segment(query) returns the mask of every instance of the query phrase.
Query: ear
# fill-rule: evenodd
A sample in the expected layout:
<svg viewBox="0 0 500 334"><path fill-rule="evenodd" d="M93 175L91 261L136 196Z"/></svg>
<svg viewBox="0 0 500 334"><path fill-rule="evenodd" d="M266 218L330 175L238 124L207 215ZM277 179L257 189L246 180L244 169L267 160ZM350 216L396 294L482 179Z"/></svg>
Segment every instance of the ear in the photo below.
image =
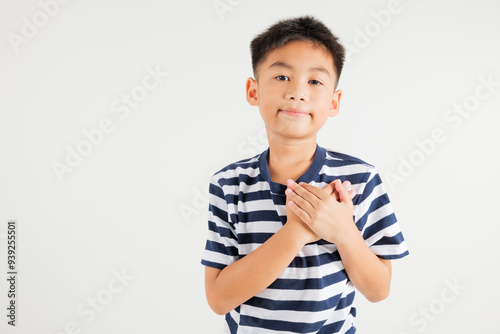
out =
<svg viewBox="0 0 500 334"><path fill-rule="evenodd" d="M342 91L340 90L336 90L334 93L334 94L330 110L329 115L331 117L333 117L337 115L339 111L340 104L340 100L342 95Z"/></svg>
<svg viewBox="0 0 500 334"><path fill-rule="evenodd" d="M249 104L253 106L258 106L257 86L257 82L253 78L249 77L246 82L246 97Z"/></svg>

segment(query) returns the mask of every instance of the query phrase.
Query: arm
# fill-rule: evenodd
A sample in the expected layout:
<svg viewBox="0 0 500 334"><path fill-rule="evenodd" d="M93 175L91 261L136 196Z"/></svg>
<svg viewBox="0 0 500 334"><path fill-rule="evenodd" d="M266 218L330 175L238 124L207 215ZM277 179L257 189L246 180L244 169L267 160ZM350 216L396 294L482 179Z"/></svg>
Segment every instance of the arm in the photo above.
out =
<svg viewBox="0 0 500 334"><path fill-rule="evenodd" d="M281 275L305 244L321 239L287 206L287 223L270 238L251 253L227 266L223 270L210 267L205 267L205 288L208 303L212 310L219 315L226 314L266 288ZM338 193L331 188L328 188L329 194L338 197ZM355 192L350 190L349 194L351 198L355 196ZM347 181L343 186L347 190L350 185Z"/></svg>
<svg viewBox="0 0 500 334"><path fill-rule="evenodd" d="M252 252L221 270L216 268L206 267L205 272L205 286L208 303L214 312L221 315L229 312L266 288L279 277L306 243L314 241L317 237L298 219L290 219L281 229L265 242Z"/></svg>
<svg viewBox="0 0 500 334"><path fill-rule="evenodd" d="M335 243L345 269L354 286L370 301L375 302L383 300L389 295L391 276L391 261L381 259L372 252L366 244L355 224L352 217L353 205L346 189L341 186L340 180L335 180L334 185L340 199L340 203L322 189L306 184L297 184L291 180L288 184L287 194L291 200L288 204L292 209L317 235L330 242Z"/></svg>
<svg viewBox="0 0 500 334"><path fill-rule="evenodd" d="M337 242L337 249L340 255L342 262L347 273L354 286L371 302L377 302L383 300L389 296L392 268L390 260L383 260L373 253L366 244L359 231L353 223L354 229L341 240Z"/></svg>

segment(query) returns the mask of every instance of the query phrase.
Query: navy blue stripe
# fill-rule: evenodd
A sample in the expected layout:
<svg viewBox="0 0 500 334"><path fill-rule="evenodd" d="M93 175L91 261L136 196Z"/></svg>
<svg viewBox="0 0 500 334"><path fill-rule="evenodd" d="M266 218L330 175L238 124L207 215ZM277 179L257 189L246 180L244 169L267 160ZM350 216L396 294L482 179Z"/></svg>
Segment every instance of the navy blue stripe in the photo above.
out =
<svg viewBox="0 0 500 334"><path fill-rule="evenodd" d="M204 266L206 266L222 270L223 269L227 266L227 265L219 263L213 262L206 260L203 259L201 262Z"/></svg>
<svg viewBox="0 0 500 334"><path fill-rule="evenodd" d="M356 333L356 329L353 325L345 334L352 334Z"/></svg>
<svg viewBox="0 0 500 334"><path fill-rule="evenodd" d="M268 240L270 237L274 235L274 233L240 233L238 236L239 244L262 243L261 244Z"/></svg>
<svg viewBox="0 0 500 334"><path fill-rule="evenodd" d="M375 167L374 166L364 161L359 158L343 153L342 153L335 151L330 151L330 150L326 153L331 157L337 159L341 159L342 161L349 162L353 162L353 163L366 165L371 167ZM328 160L327 158L327 162L330 162L329 158Z"/></svg>
<svg viewBox="0 0 500 334"><path fill-rule="evenodd" d="M351 306L353 303L355 295L355 291L353 291L340 300L337 306L337 310L343 309L343 308Z"/></svg>
<svg viewBox="0 0 500 334"><path fill-rule="evenodd" d="M228 217L228 212L216 206L211 204L209 204L209 211L211 211L213 215L217 217L223 221L227 221Z"/></svg>
<svg viewBox="0 0 500 334"><path fill-rule="evenodd" d="M378 257L387 260L392 260L402 258L408 255L409 255L409 251L407 249L406 251L400 254L394 255L378 255Z"/></svg>
<svg viewBox="0 0 500 334"><path fill-rule="evenodd" d="M266 221L280 221L278 213L274 210L258 210L260 211L244 212L238 212L238 222L243 223L253 222Z"/></svg>
<svg viewBox="0 0 500 334"><path fill-rule="evenodd" d="M344 269L340 270L340 271L324 276L321 278L294 279L286 279L278 278L267 288L271 289L288 290L305 290L322 289L334 284L344 281L348 281L347 275Z"/></svg>
<svg viewBox="0 0 500 334"><path fill-rule="evenodd" d="M334 175L328 174L322 173L324 174L319 174L314 180L314 182L319 183L324 183L328 184L332 182L337 179L341 179L341 182L348 181L353 185L361 184L365 183L371 174L371 173L367 172L365 173L358 173L350 175Z"/></svg>
<svg viewBox="0 0 500 334"><path fill-rule="evenodd" d="M244 193L240 191L238 196L241 201L243 202L247 202L261 200L265 200L270 199L272 198L270 193L269 190L261 190L259 191Z"/></svg>
<svg viewBox="0 0 500 334"><path fill-rule="evenodd" d="M230 314L231 313L227 313L225 316L226 321L228 325L230 332L230 334L237 334L238 326L238 325L234 320Z"/></svg>
<svg viewBox="0 0 500 334"><path fill-rule="evenodd" d="M220 198L220 199L225 200L224 193L222 189L218 186L212 183L210 183L209 188L209 193Z"/></svg>
<svg viewBox="0 0 500 334"><path fill-rule="evenodd" d="M299 268L303 268L316 267L330 263L340 261L340 257L338 251L331 253L325 253L317 255L301 257L299 256L295 257L289 266L290 267Z"/></svg>
<svg viewBox="0 0 500 334"><path fill-rule="evenodd" d="M238 174L237 176L229 178L223 178L219 179L219 182L222 187L227 186L238 186L241 184L239 183L244 183L249 186L257 183L264 180L261 175L251 176L247 174Z"/></svg>
<svg viewBox="0 0 500 334"><path fill-rule="evenodd" d="M225 246L224 244L209 240L207 240L205 249L211 251L220 253L231 256L238 256L238 250L236 247L230 246Z"/></svg>
<svg viewBox="0 0 500 334"><path fill-rule="evenodd" d="M402 242L404 241L403 235L400 231L399 233L392 237L383 236L385 237L383 237L375 243L373 244L374 246L385 245L398 245Z"/></svg>
<svg viewBox="0 0 500 334"><path fill-rule="evenodd" d="M360 217L356 223L356 226L357 224L359 230L363 230L363 229L370 214L376 210L389 203L388 197L387 194L383 194L371 201L369 208L361 218Z"/></svg>
<svg viewBox="0 0 500 334"><path fill-rule="evenodd" d="M392 213L380 219L376 222L367 227L363 233L363 237L365 240L369 238L378 232L383 230L383 229L392 225L396 223L397 221L395 216L394 213Z"/></svg>
<svg viewBox="0 0 500 334"><path fill-rule="evenodd" d="M244 193L240 191L238 194L226 194L226 200L228 204L231 204L238 205L239 202L245 203L246 202L265 200L267 200L272 199L271 194L268 190L263 190L259 191Z"/></svg>
<svg viewBox="0 0 500 334"><path fill-rule="evenodd" d="M344 324L345 323L345 319L329 324L323 326L317 333L318 334L327 334L338 333Z"/></svg>
<svg viewBox="0 0 500 334"><path fill-rule="evenodd" d="M253 157L245 159L240 160L230 164L218 171L214 174L216 175L227 171L234 170L238 167L243 168L247 168L252 167L254 168L258 166L258 159L255 159L261 154L258 154Z"/></svg>
<svg viewBox="0 0 500 334"><path fill-rule="evenodd" d="M375 174L373 178L368 182L366 183L363 191L362 196L363 199L367 199L373 191L378 185L382 183L382 181L379 175L380 174Z"/></svg>
<svg viewBox="0 0 500 334"><path fill-rule="evenodd" d="M220 236L232 239L236 241L237 243L237 238L234 234L233 230L220 226L219 226L214 222L210 221L209 220L208 225L209 230L219 234Z"/></svg>
<svg viewBox="0 0 500 334"><path fill-rule="evenodd" d="M344 326L345 320L344 318L343 320L330 324L323 326L319 332L318 330L318 334L328 334L335 333L339 332L342 327ZM349 334L347 333L351 334L356 332L356 327L352 326L344 333ZM350 313L354 318L356 315L356 308L352 307L350 311Z"/></svg>
<svg viewBox="0 0 500 334"><path fill-rule="evenodd" d="M322 301L304 300L276 301L268 299L258 297L254 297L249 300L245 303L252 306L275 311L279 310L284 311L289 310L293 311L314 312L318 312L331 309L335 309L341 299L341 293Z"/></svg>

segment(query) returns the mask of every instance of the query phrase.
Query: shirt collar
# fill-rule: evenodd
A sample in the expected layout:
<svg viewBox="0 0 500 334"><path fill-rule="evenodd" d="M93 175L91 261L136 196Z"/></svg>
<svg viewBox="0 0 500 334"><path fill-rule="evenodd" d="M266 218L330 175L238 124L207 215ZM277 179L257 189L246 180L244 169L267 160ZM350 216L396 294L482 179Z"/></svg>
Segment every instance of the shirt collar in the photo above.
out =
<svg viewBox="0 0 500 334"><path fill-rule="evenodd" d="M326 160L326 150L317 144L313 160L310 166L306 172L299 177L296 181L297 183L302 182L309 183L314 180L319 173ZM264 179L270 184L271 192L274 193L283 195L287 187L285 185L271 181L271 180L267 164L269 155L269 148L262 153L259 159L259 164L260 172Z"/></svg>

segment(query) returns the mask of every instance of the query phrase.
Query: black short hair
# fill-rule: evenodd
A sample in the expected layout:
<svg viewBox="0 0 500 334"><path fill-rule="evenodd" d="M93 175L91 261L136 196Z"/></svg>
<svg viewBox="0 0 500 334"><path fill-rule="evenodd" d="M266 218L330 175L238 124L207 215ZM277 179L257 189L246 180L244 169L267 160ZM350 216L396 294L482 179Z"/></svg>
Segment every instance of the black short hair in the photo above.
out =
<svg viewBox="0 0 500 334"><path fill-rule="evenodd" d="M250 46L252 62L253 74L257 79L257 68L264 60L267 55L272 51L283 46L288 43L297 40L310 41L319 46L323 47L333 57L333 67L336 73L336 86L337 86L343 66L345 58L345 49L340 43L335 35L331 32L329 28L320 21L312 16L307 15L299 17L286 19L279 21L271 26L265 31L256 36L251 42Z"/></svg>

